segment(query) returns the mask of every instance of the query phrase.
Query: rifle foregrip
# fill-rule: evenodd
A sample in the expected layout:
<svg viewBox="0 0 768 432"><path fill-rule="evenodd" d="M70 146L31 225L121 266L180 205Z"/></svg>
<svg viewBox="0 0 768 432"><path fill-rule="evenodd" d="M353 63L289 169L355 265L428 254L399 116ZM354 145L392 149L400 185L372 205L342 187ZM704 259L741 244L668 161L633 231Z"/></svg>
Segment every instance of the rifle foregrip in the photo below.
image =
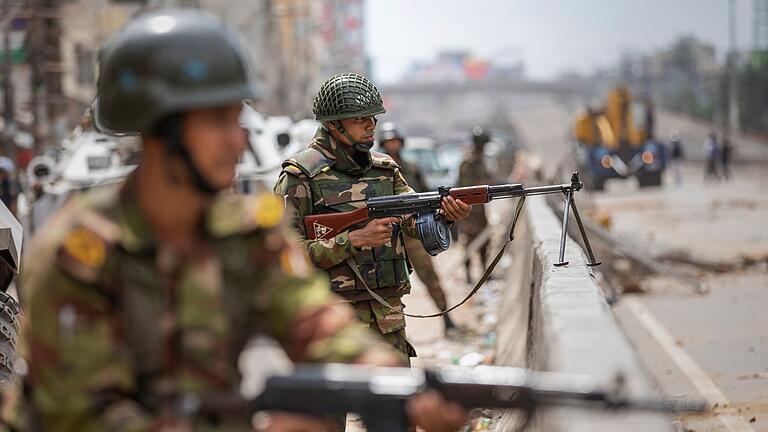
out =
<svg viewBox="0 0 768 432"><path fill-rule="evenodd" d="M450 190L450 196L455 199L458 199L467 204L473 205L489 203L489 195L488 191L489 189L487 185L478 185L480 186L475 186L452 188Z"/></svg>

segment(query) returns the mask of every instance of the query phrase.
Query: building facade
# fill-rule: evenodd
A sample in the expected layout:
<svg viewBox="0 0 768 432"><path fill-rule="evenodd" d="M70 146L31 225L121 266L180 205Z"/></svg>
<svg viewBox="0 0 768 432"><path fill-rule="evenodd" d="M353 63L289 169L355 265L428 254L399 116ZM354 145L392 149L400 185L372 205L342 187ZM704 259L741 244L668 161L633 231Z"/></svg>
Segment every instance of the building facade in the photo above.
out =
<svg viewBox="0 0 768 432"><path fill-rule="evenodd" d="M13 41L21 41L20 58L14 60L12 67L14 117L30 129L39 148L54 146L67 136L95 97L99 50L114 33L132 18L148 10L169 7L193 7L207 10L218 16L241 33L254 65L254 74L262 85L264 97L257 103L257 108L267 114L292 116L296 119L311 117L311 101L320 84L330 75L340 72L368 73L368 62L364 52L363 0L38 0L27 0L22 8L15 11L14 23L20 28L12 34Z"/></svg>

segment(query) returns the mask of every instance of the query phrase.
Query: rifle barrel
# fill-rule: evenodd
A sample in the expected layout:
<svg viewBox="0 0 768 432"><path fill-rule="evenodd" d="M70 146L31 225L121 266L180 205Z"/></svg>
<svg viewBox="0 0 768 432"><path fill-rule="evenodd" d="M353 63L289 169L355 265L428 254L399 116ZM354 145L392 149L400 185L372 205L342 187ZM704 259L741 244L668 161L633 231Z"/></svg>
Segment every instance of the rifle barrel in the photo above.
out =
<svg viewBox="0 0 768 432"><path fill-rule="evenodd" d="M489 200L519 197L522 196L530 196L566 192L572 188L573 184L563 184L527 187L526 187L521 184L506 184L502 185L490 185L488 190Z"/></svg>

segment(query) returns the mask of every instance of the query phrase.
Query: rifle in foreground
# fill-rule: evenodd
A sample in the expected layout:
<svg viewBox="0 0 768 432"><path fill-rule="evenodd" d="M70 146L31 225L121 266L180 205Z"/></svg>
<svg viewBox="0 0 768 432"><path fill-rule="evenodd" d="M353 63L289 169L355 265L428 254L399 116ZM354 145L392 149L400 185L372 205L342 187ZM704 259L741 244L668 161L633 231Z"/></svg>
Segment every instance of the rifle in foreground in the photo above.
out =
<svg viewBox="0 0 768 432"><path fill-rule="evenodd" d="M422 245L433 256L448 249L450 245L450 235L446 220L439 210L443 198L450 196L471 205L484 204L497 199L521 198L515 217L517 217L525 197L530 196L550 194L563 194L566 201L563 217L559 262L555 265L567 265L564 259L568 220L571 210L576 219L590 259L589 265L598 265L584 230L574 199L574 194L584 187L577 172L573 172L570 183L529 187L519 184L485 185L452 188L448 187L439 187L438 191L379 197L368 199L365 206L352 211L311 215L304 217L303 222L309 240L331 238L355 225L370 219L413 215L416 219L416 223Z"/></svg>
<svg viewBox="0 0 768 432"><path fill-rule="evenodd" d="M319 416L341 415L351 412L359 414L369 432L395 432L408 430L408 421L405 408L406 402L411 396L429 389L438 390L445 398L468 408L522 409L530 416L534 408L541 406L568 406L599 409L638 410L668 412L703 411L707 409L706 403L627 398L623 394L621 383L617 383L616 388L601 388L588 376L529 371L517 368L482 366L470 369L455 367L433 370L402 368L377 368L334 364L321 366L300 366L290 375L270 377L267 381L265 390L250 406L255 411L282 411Z"/></svg>

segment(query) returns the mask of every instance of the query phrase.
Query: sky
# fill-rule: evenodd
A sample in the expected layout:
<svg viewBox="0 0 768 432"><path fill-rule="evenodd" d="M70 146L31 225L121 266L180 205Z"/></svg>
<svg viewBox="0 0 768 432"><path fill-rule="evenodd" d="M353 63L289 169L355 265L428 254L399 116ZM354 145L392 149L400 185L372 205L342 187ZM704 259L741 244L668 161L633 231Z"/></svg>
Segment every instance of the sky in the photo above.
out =
<svg viewBox="0 0 768 432"><path fill-rule="evenodd" d="M668 46L681 35L693 35L704 41L715 45L719 59L723 56L728 46L728 0L365 0L366 50L372 62L372 75L379 83L396 82L413 61L431 61L441 49L467 49L477 56L505 60L523 59L528 77L535 79L554 78L565 72L589 73L597 68L614 65L622 52L648 52ZM737 9L737 45L741 48L751 47L753 0L735 0Z"/></svg>

